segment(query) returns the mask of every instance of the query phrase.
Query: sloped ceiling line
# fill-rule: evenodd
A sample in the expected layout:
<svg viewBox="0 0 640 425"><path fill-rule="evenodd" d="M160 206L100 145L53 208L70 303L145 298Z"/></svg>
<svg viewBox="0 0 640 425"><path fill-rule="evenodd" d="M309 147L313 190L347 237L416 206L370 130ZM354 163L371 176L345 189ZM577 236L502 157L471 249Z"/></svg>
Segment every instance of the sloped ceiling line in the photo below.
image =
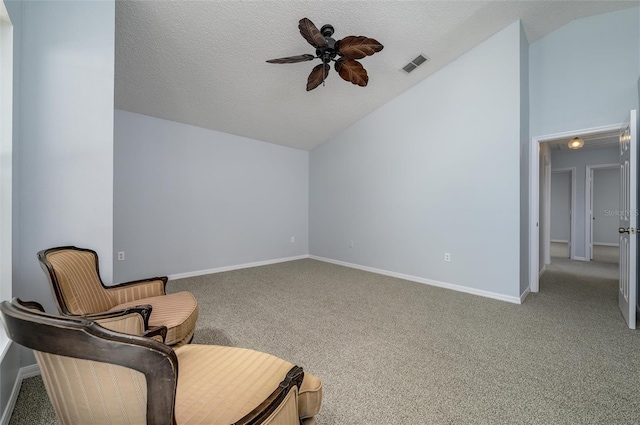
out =
<svg viewBox="0 0 640 425"><path fill-rule="evenodd" d="M636 6L638 1L349 1L157 1L149 2L127 0L116 2L116 59L115 106L119 109L301 149L310 150L440 69L459 56L517 20L521 20L529 42L533 42L574 19ZM336 28L335 39L350 35L365 35L377 39L385 46L384 50L366 60L370 83L364 88L344 83L335 74L329 77L326 86L306 92L306 79L311 69L303 63L275 67L264 62L271 58L308 53L311 48L298 32L297 23L302 17L309 17L318 27L329 22ZM429 61L409 75L398 70L414 57L417 51L429 56Z"/></svg>

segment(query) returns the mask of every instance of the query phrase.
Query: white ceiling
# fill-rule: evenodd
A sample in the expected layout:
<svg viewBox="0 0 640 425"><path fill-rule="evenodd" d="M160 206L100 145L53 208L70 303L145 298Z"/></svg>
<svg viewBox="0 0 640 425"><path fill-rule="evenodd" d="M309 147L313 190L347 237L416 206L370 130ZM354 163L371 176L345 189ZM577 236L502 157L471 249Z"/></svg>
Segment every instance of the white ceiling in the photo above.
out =
<svg viewBox="0 0 640 425"><path fill-rule="evenodd" d="M516 20L521 19L530 44L574 19L639 5L639 1L398 1L394 0L380 1L130 1L116 1L116 51L115 106L120 109L264 141L309 150L411 87ZM348 35L362 35L377 39L384 47L383 51L361 60L369 75L369 86L362 88L343 81L332 68L325 86L306 93L307 76L319 60L294 64L267 64L268 59L315 52L298 32L298 21L305 16L311 19L318 28L327 23L334 25L336 41ZM419 54L427 56L430 60L409 75L400 69Z"/></svg>

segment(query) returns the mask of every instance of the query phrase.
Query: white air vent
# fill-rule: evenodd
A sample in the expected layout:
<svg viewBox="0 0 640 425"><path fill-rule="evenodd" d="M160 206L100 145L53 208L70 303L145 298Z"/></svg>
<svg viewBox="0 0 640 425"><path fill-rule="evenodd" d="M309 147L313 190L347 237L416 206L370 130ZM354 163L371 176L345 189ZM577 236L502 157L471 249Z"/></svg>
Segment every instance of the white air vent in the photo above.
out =
<svg viewBox="0 0 640 425"><path fill-rule="evenodd" d="M414 59L409 63L402 68L406 73L409 73L416 69L416 68L424 63L428 60L428 58L422 55L420 55Z"/></svg>

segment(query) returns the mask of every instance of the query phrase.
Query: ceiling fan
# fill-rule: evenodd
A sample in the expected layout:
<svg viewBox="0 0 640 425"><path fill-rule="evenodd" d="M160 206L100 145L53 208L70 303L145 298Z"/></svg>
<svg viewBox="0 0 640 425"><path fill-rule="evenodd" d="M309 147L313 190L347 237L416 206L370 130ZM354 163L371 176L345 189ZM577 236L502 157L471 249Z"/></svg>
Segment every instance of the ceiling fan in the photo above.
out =
<svg viewBox="0 0 640 425"><path fill-rule="evenodd" d="M316 55L306 54L269 60L265 62L278 64L295 63L309 61L317 58L321 59L322 63L314 67L308 78L306 91L312 90L324 82L329 73L331 60L335 62L335 69L343 79L356 85L364 87L368 82L367 72L358 60L380 51L384 48L377 40L362 36L349 36L337 41L331 37L335 31L332 25L323 25L319 31L309 18L304 18L299 21L298 27L301 34L309 44L316 48Z"/></svg>

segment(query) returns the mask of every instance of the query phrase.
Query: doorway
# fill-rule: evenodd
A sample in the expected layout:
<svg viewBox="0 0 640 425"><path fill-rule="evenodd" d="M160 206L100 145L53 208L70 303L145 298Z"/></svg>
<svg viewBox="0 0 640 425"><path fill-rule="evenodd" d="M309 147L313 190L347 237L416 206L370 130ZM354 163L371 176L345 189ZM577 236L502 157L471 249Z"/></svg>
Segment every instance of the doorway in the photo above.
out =
<svg viewBox="0 0 640 425"><path fill-rule="evenodd" d="M530 217L531 217L529 238L530 242L530 292L539 292L539 278L544 269L545 264L550 264L550 195L551 165L550 144L566 143L574 137L579 137L588 142L592 140L619 137L624 127L623 123L605 126L535 137L531 139L530 162ZM575 241L573 245L574 249L574 258L587 260L585 240ZM574 224L579 221L574 208ZM584 217L579 225L586 226ZM575 249L581 245L580 253ZM579 190L573 191L578 197ZM582 201L583 206L585 200L583 194ZM580 204L580 199L577 199L576 204Z"/></svg>
<svg viewBox="0 0 640 425"><path fill-rule="evenodd" d="M549 207L550 211L549 217L550 238L550 253L551 257L559 257L575 259L575 245L574 238L576 233L575 228L574 212L576 211L576 167L560 168L551 170L550 195Z"/></svg>
<svg viewBox="0 0 640 425"><path fill-rule="evenodd" d="M619 263L619 239L617 230L619 225L620 179L620 165L616 163L588 166L586 176L586 203L588 210L586 233L588 260Z"/></svg>

